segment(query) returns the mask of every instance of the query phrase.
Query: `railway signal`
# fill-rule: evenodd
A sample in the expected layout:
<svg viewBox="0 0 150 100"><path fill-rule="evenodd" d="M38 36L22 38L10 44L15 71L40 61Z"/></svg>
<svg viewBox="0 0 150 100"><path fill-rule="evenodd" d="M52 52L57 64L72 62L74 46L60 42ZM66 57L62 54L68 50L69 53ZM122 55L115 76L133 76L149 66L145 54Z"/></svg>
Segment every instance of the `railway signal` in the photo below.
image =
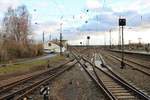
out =
<svg viewBox="0 0 150 100"><path fill-rule="evenodd" d="M121 68L122 70L125 66L124 59L124 38L123 29L125 25L126 27L126 19L124 18L119 18L119 28L121 25L122 31L122 55Z"/></svg>
<svg viewBox="0 0 150 100"><path fill-rule="evenodd" d="M87 45L89 45L90 36L87 36Z"/></svg>
<svg viewBox="0 0 150 100"><path fill-rule="evenodd" d="M82 42L80 42L80 45L82 45Z"/></svg>

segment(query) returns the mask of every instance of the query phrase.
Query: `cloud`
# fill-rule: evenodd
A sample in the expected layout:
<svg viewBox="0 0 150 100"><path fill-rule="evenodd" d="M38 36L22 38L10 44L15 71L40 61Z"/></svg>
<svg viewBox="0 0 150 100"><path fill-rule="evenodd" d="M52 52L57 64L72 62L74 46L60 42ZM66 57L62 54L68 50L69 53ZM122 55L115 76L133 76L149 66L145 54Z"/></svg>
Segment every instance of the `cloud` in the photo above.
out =
<svg viewBox="0 0 150 100"><path fill-rule="evenodd" d="M0 0L0 12L4 12L8 9L7 8L11 6L13 8L17 8L15 7L19 6L20 2L20 0Z"/></svg>
<svg viewBox="0 0 150 100"><path fill-rule="evenodd" d="M57 26L59 26L57 22L52 21L50 22L46 22L38 23L34 25L34 24L33 22L32 28L36 34L41 34L42 32L49 33L55 33L59 27Z"/></svg>
<svg viewBox="0 0 150 100"><path fill-rule="evenodd" d="M86 5L89 9L95 9L101 7L101 5L99 1L97 0L87 0Z"/></svg>
<svg viewBox="0 0 150 100"><path fill-rule="evenodd" d="M142 25L143 22L143 24L150 23L150 13L142 14L138 13L137 11L133 11L119 12L115 12L111 11L111 8L108 12L110 13L102 13L94 16L93 18L89 19L88 24L81 25L83 26L79 28L81 32L82 31L98 31L102 32L107 31L110 29L116 29L114 28L118 27L118 20L119 16L122 16L126 18L127 22L127 27L138 27Z"/></svg>
<svg viewBox="0 0 150 100"><path fill-rule="evenodd" d="M120 0L119 2L119 0L116 2L110 2L112 3L108 5L111 6L112 10L113 8L113 11L117 12L132 11L136 11L140 13L144 13L148 11L149 10L146 10L150 8L150 5L149 0L123 0L125 1Z"/></svg>
<svg viewBox="0 0 150 100"><path fill-rule="evenodd" d="M20 5L20 0L0 0L0 24L2 22L4 15L4 14L7 10L9 7L15 8Z"/></svg>
<svg viewBox="0 0 150 100"><path fill-rule="evenodd" d="M84 24L80 29L80 31L102 31L100 32L106 31L112 28L115 28L117 24L117 19L116 15L109 13L103 13L98 15L97 15L89 20L88 23L89 24Z"/></svg>
<svg viewBox="0 0 150 100"><path fill-rule="evenodd" d="M35 2L34 5L35 7L40 8L48 8L49 4L47 2L43 1L41 2Z"/></svg>

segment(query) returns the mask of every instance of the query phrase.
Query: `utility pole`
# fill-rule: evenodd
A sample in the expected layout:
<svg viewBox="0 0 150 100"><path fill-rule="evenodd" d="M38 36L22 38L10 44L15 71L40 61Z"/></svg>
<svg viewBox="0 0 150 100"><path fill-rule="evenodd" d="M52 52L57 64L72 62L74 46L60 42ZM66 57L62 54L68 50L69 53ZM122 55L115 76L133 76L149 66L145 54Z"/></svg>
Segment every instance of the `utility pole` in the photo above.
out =
<svg viewBox="0 0 150 100"><path fill-rule="evenodd" d="M62 42L62 27L63 23L61 23L60 26L60 55L62 55L62 45L63 47Z"/></svg>
<svg viewBox="0 0 150 100"><path fill-rule="evenodd" d="M98 20L98 16L96 16L97 24L96 32L97 31L98 33L98 25L99 21Z"/></svg>
<svg viewBox="0 0 150 100"><path fill-rule="evenodd" d="M111 28L109 31L110 38L109 42L110 40L110 50L112 46L111 47L112 42L111 37Z"/></svg>
<svg viewBox="0 0 150 100"><path fill-rule="evenodd" d="M49 36L49 41L51 41L51 33Z"/></svg>
<svg viewBox="0 0 150 100"><path fill-rule="evenodd" d="M105 32L104 34L104 48L105 46Z"/></svg>
<svg viewBox="0 0 150 100"><path fill-rule="evenodd" d="M131 48L131 40L129 40L128 47L129 51Z"/></svg>
<svg viewBox="0 0 150 100"><path fill-rule="evenodd" d="M104 49L106 45L106 34L104 32Z"/></svg>
<svg viewBox="0 0 150 100"><path fill-rule="evenodd" d="M45 33L43 31L43 43L44 45L45 37L45 35L44 37Z"/></svg>
<svg viewBox="0 0 150 100"><path fill-rule="evenodd" d="M142 43L141 40L143 39L139 37L138 40L140 45Z"/></svg>

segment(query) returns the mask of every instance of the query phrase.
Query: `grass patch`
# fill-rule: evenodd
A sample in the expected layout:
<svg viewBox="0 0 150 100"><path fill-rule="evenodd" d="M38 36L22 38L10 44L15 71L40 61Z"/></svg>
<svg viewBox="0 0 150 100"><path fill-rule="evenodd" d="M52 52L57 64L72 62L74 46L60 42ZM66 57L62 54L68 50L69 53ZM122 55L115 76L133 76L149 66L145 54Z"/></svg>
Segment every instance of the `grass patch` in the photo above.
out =
<svg viewBox="0 0 150 100"><path fill-rule="evenodd" d="M37 60L32 62L28 62L14 65L9 65L4 67L0 67L0 74L3 75L4 74L15 73L20 72L18 73L30 71L33 70L31 71L36 70L45 69L49 61L50 64L52 64L56 63L65 59L63 56L61 56L57 55L57 56L52 57L48 59L41 60Z"/></svg>

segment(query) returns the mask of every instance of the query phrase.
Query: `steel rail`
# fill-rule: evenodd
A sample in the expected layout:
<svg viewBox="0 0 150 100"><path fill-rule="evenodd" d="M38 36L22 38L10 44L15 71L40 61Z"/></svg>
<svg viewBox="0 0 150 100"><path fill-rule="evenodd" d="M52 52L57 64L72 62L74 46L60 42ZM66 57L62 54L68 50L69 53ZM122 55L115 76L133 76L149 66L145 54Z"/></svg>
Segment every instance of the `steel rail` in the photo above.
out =
<svg viewBox="0 0 150 100"><path fill-rule="evenodd" d="M150 73L147 72L142 70L139 68L135 67L127 62L126 60L124 63L133 69L138 71L148 76L150 76ZM115 56L109 54L109 56L121 62L121 59L119 57Z"/></svg>
<svg viewBox="0 0 150 100"><path fill-rule="evenodd" d="M124 84L124 86L125 86L129 89L130 89L136 93L141 97L142 97L142 99L146 100L150 100L150 97L143 92L137 89L137 88L130 84L122 78L111 69L110 68L108 65L107 66L104 60L101 55L99 55L100 59L104 62L101 63L105 63L102 65L106 66L104 67L108 69L107 70L113 75L120 80L120 82ZM97 65L96 67L98 68Z"/></svg>
<svg viewBox="0 0 150 100"><path fill-rule="evenodd" d="M81 63L79 60L79 57L78 59L79 55L78 57L75 56L76 55L72 53L74 56L75 58L81 66L90 77L97 85L100 89L102 89L109 99L110 100L116 100L116 99L111 93L104 85L101 81L100 79L96 79L94 77L86 68L86 65ZM81 57L80 60L82 59ZM97 74L96 77L97 78ZM95 73L95 72L94 71L94 73Z"/></svg>
<svg viewBox="0 0 150 100"><path fill-rule="evenodd" d="M15 87L15 86L24 82L30 80L39 76L46 73L51 72L55 70L60 68L70 62L74 60L72 59L68 61L67 61L64 63L60 65L55 68L50 69L42 71L38 73L37 73L34 75L28 77L22 78L24 79L17 80L11 83L0 86L0 94L5 91L9 90L10 88Z"/></svg>
<svg viewBox="0 0 150 100"><path fill-rule="evenodd" d="M49 79L49 76L43 79L40 80L29 86L26 86L26 87L22 88L20 90L17 91L15 91L11 93L9 93L1 97L0 97L0 100L10 99L9 98L13 97L18 94L20 95L20 93L24 93L25 91L27 91L38 85L38 84L42 83L43 84L46 80ZM48 75L55 76L56 73L56 76L57 76L62 73L58 73L61 72L62 68L65 69L63 70L64 73L64 70L66 71L66 70L68 70L68 68L70 68L70 66L66 68L64 67L62 67L69 63L69 61L63 64L62 64L62 66L61 65L51 70L50 70L52 72L52 71L56 71L55 73L51 73ZM73 64L73 67L76 63ZM70 62L74 60L70 60ZM46 71L47 73L48 71ZM14 86L15 87L16 85ZM12 87L12 88L14 88ZM59 70L60 70L60 71ZM58 71L58 72L57 71ZM25 81L26 82L26 81ZM24 92L23 92L24 91ZM15 100L16 100L16 99Z"/></svg>
<svg viewBox="0 0 150 100"><path fill-rule="evenodd" d="M69 70L75 66L76 63L77 65L77 62L74 63L70 66L67 67L61 71L56 74L54 74L50 77L46 79L45 80L40 82L40 83L36 85L31 88L27 89L29 90L27 91L21 95L19 95L19 96L15 98L15 100L19 100L24 97L28 94L32 92L37 88L41 86L43 84L47 82L52 80L65 72Z"/></svg>

